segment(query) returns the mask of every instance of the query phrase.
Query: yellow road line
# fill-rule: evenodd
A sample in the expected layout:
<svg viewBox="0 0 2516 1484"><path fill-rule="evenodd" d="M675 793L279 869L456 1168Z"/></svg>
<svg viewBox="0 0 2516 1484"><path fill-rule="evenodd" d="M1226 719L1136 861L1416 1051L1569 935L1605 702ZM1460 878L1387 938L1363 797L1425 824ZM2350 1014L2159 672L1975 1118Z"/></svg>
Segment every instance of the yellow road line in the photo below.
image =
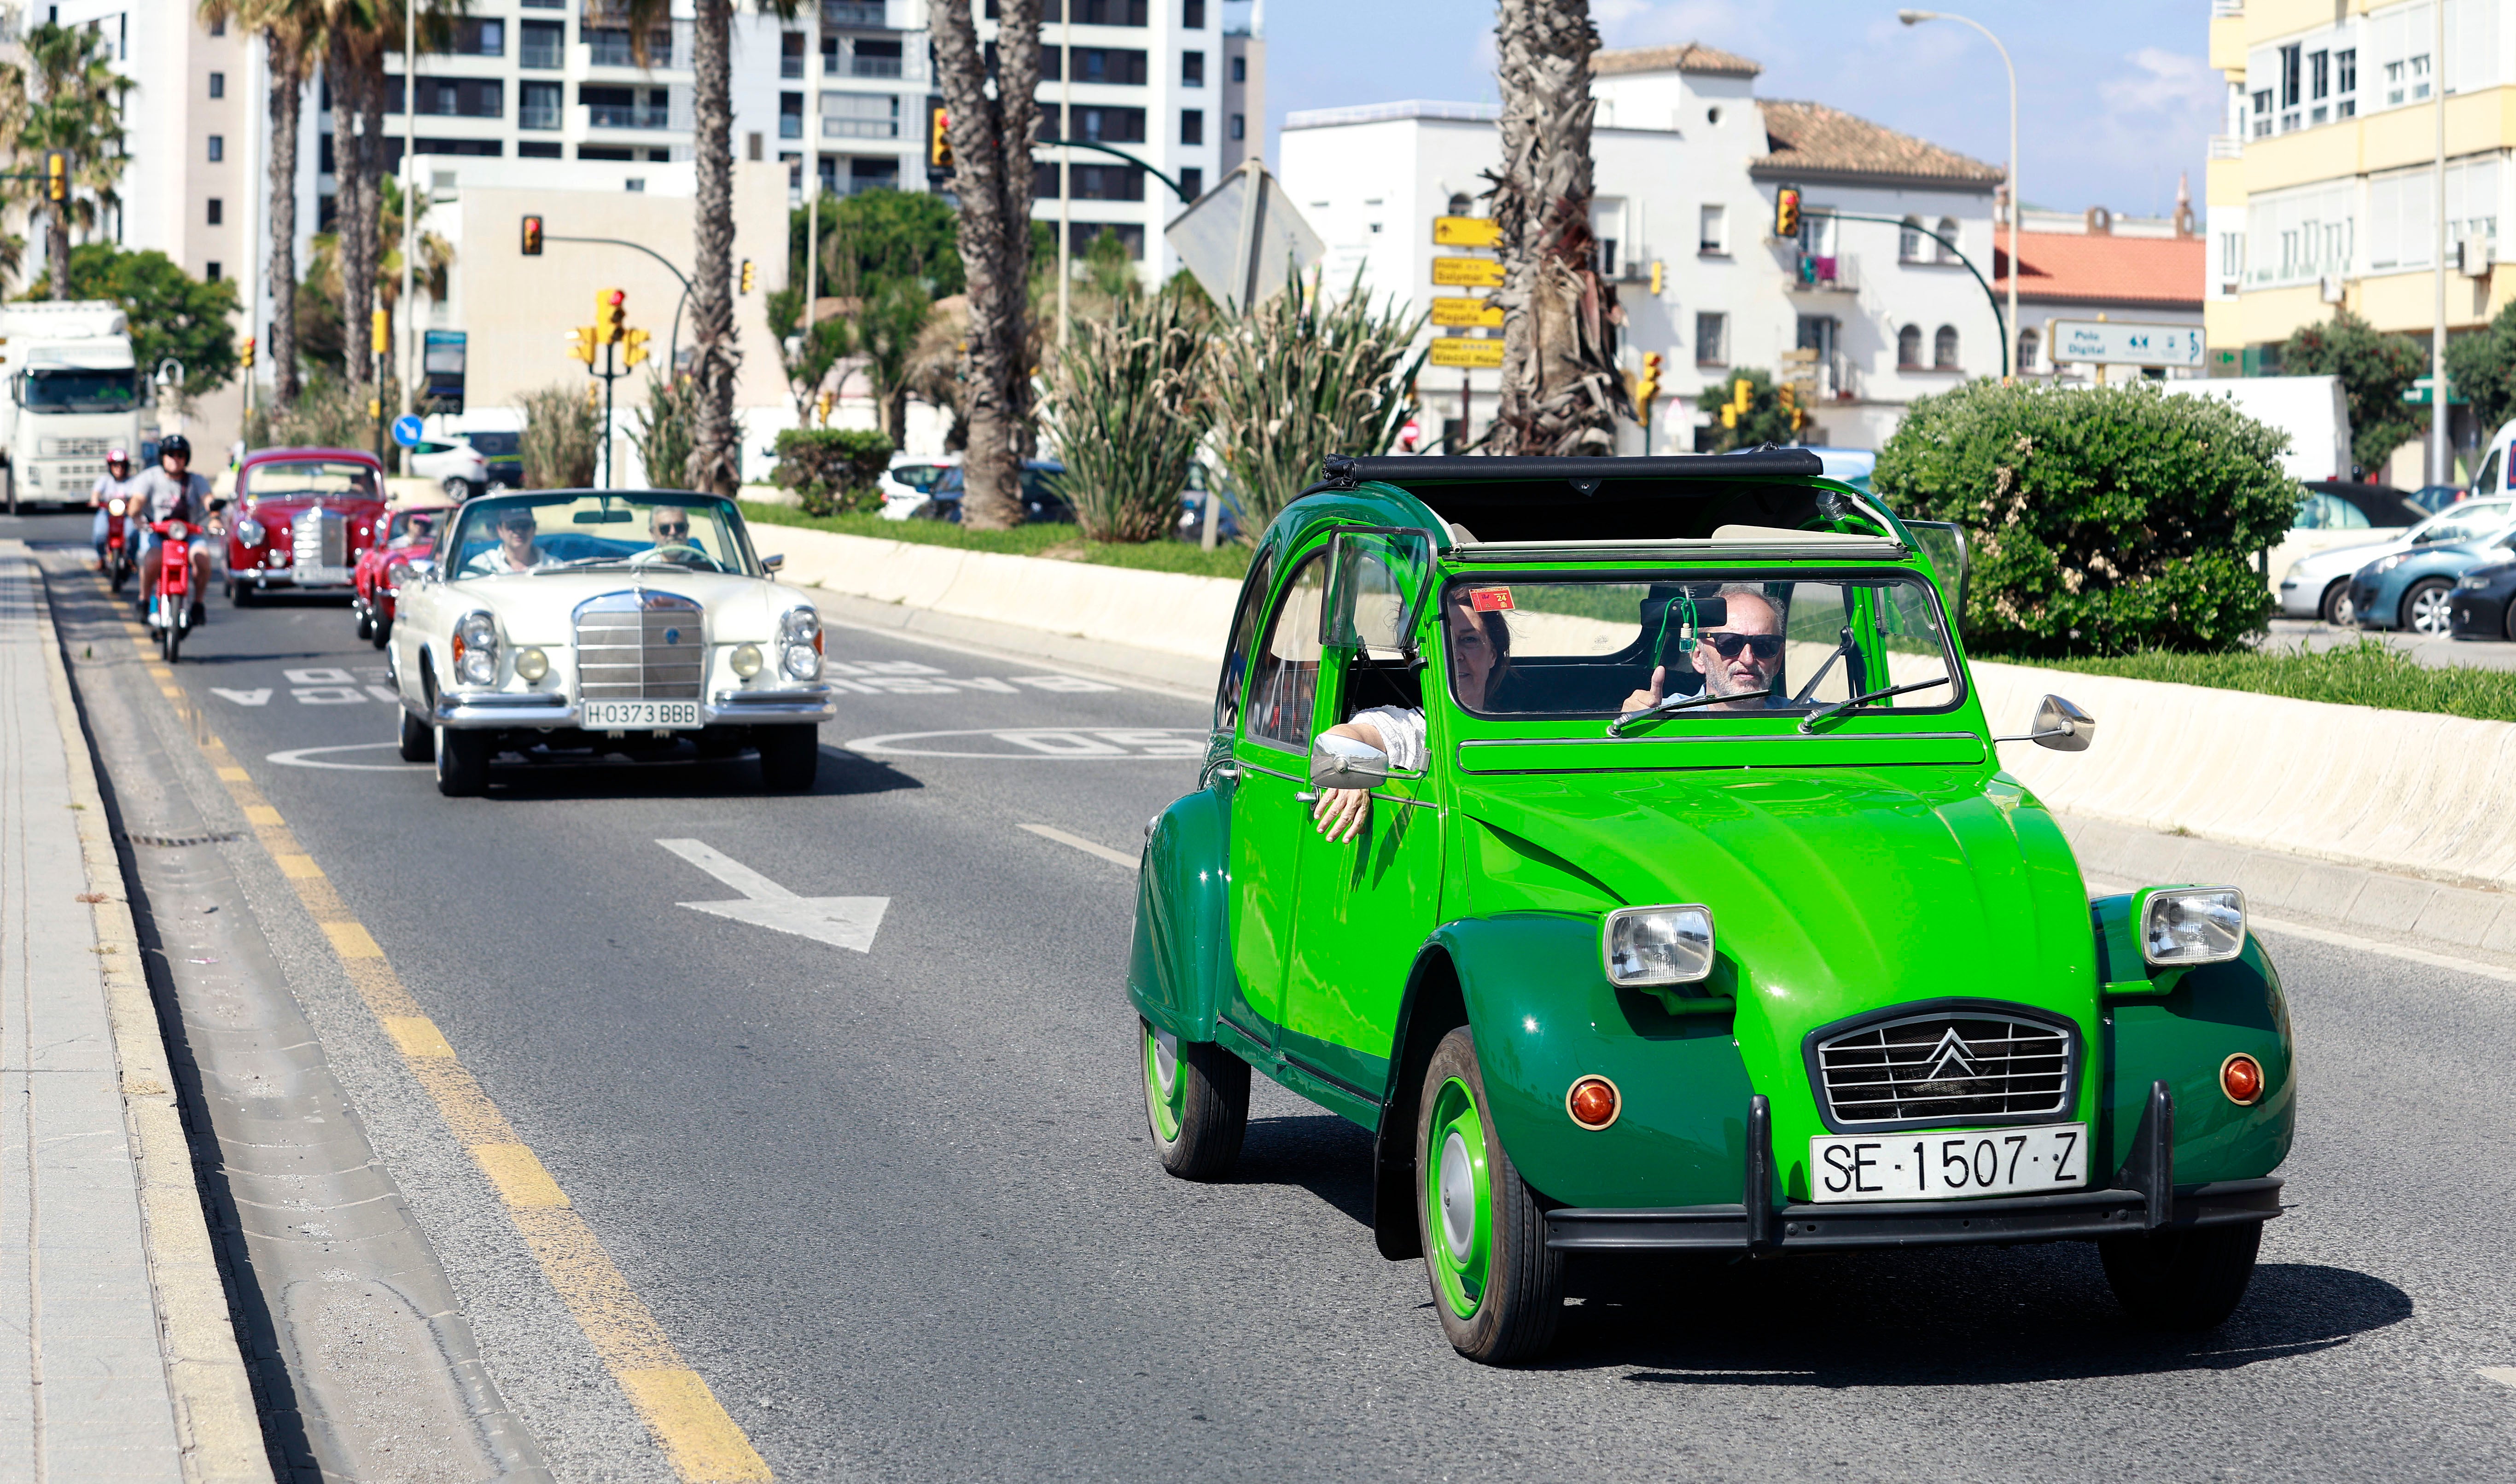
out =
<svg viewBox="0 0 2516 1484"><path fill-rule="evenodd" d="M446 1038L400 982L368 930L350 913L334 887L215 736L201 732L195 741L314 919L329 939L347 976L400 1054L404 1065L488 1179L538 1265L679 1475L687 1484L753 1484L774 1478L769 1467L703 1380L685 1361L559 1185L465 1068Z"/></svg>

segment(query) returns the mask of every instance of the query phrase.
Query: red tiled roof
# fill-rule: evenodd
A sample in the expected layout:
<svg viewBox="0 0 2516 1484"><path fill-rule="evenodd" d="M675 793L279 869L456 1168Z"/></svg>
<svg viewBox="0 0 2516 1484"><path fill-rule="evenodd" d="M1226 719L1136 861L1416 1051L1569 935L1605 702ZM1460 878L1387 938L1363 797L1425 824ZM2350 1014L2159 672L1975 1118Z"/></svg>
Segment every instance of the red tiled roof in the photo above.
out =
<svg viewBox="0 0 2516 1484"><path fill-rule="evenodd" d="M1599 75L1666 71L1693 72L1752 78L1762 70L1759 63L1693 42L1666 46L1599 50L1592 55L1592 70Z"/></svg>
<svg viewBox="0 0 2516 1484"><path fill-rule="evenodd" d="M1904 183L1989 191L2004 177L2001 169L1819 103L1758 100L1771 151L1751 162L1751 175L1758 180L1830 180L1851 183Z"/></svg>
<svg viewBox="0 0 2516 1484"><path fill-rule="evenodd" d="M2204 293L2207 251L2202 237L2154 238L2029 232L2022 234L2024 270L2017 284L2021 300L2143 304L2202 309ZM2009 257L2006 230L1995 230L1994 290L2005 295Z"/></svg>

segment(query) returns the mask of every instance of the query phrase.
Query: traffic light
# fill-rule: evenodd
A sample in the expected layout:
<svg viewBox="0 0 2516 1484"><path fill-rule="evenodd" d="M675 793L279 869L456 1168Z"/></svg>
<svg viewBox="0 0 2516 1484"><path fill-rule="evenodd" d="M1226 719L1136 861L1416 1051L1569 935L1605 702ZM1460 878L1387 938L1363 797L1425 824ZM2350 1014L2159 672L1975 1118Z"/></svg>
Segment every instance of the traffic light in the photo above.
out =
<svg viewBox="0 0 2516 1484"><path fill-rule="evenodd" d="M930 115L930 138L929 164L931 168L949 171L955 166L948 135L948 113L944 108L935 108Z"/></svg>
<svg viewBox="0 0 2516 1484"><path fill-rule="evenodd" d="M1639 422L1648 430L1652 420L1653 404L1659 389L1663 358L1659 353L1646 353L1643 357L1642 372L1634 388Z"/></svg>
<svg viewBox="0 0 2516 1484"><path fill-rule="evenodd" d="M587 408L590 413L599 414L602 407L602 397L603 383L599 381L589 381L587 385Z"/></svg>
<svg viewBox="0 0 2516 1484"><path fill-rule="evenodd" d="M1777 389L1780 408L1792 431L1797 432L1801 425L1802 414L1798 406L1795 387L1785 383Z"/></svg>
<svg viewBox="0 0 2516 1484"><path fill-rule="evenodd" d="M248 337L243 340L240 350L240 359L243 368L250 370L255 364L256 360L257 342L255 338Z"/></svg>
<svg viewBox="0 0 2516 1484"><path fill-rule="evenodd" d="M389 349L391 317L389 311L382 309L371 311L371 350L380 356Z"/></svg>
<svg viewBox="0 0 2516 1484"><path fill-rule="evenodd" d="M1738 425L1739 413L1740 409L1734 404L1726 403L1721 407L1721 416L1722 424L1725 429L1735 429Z"/></svg>
<svg viewBox="0 0 2516 1484"><path fill-rule="evenodd" d="M741 294L748 295L754 291L756 284L756 271L752 259L743 259L740 266L738 289Z"/></svg>
<svg viewBox="0 0 2516 1484"><path fill-rule="evenodd" d="M1662 296L1664 281L1664 263L1659 260L1654 260L1650 267L1650 292L1653 297Z"/></svg>
<svg viewBox="0 0 2516 1484"><path fill-rule="evenodd" d="M1775 237L1783 240L1795 239L1800 234L1802 214L1802 192L1797 187L1783 186L1778 190L1776 200Z"/></svg>
<svg viewBox="0 0 2516 1484"><path fill-rule="evenodd" d="M540 256L543 252L543 218L536 214L526 214L522 219L521 254L524 256Z"/></svg>
<svg viewBox="0 0 2516 1484"><path fill-rule="evenodd" d="M1752 381L1740 376L1734 381L1732 405L1738 414L1745 414L1753 408L1754 389Z"/></svg>
<svg viewBox="0 0 2516 1484"><path fill-rule="evenodd" d="M818 424L825 427L832 412L835 399L833 393L825 390L819 393L816 401L817 419Z"/></svg>
<svg viewBox="0 0 2516 1484"><path fill-rule="evenodd" d="M642 328L629 328L623 336L623 364L627 367L635 367L648 359L650 353L647 347L651 337L650 332Z"/></svg>
<svg viewBox="0 0 2516 1484"><path fill-rule="evenodd" d="M595 363L597 357L596 329L592 326L578 326L569 331L569 355L590 367Z"/></svg>
<svg viewBox="0 0 2516 1484"><path fill-rule="evenodd" d="M617 288L607 288L597 291L598 309L595 327L595 339L598 344L618 343L625 325L625 292Z"/></svg>
<svg viewBox="0 0 2516 1484"><path fill-rule="evenodd" d="M65 201L67 193L67 156L63 151L49 151L46 158L46 192L48 200L58 203Z"/></svg>

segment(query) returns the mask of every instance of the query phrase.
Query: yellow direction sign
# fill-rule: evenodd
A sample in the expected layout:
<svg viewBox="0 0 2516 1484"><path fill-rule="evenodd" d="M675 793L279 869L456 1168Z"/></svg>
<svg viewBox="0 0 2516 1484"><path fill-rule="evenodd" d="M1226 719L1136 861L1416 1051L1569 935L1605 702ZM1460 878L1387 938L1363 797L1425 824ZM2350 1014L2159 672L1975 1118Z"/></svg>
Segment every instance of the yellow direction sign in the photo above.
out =
<svg viewBox="0 0 2516 1484"><path fill-rule="evenodd" d="M1492 260L1451 257L1437 257L1432 260L1432 281L1436 286L1500 287L1504 280L1502 265Z"/></svg>
<svg viewBox="0 0 2516 1484"><path fill-rule="evenodd" d="M1437 217L1434 224L1434 243L1438 245L1467 247L1492 247L1499 244L1500 234L1498 223L1491 219L1456 216Z"/></svg>
<svg viewBox="0 0 2516 1484"><path fill-rule="evenodd" d="M1503 362L1504 340L1448 337L1435 339L1430 346L1429 364L1438 367L1463 368L1499 368Z"/></svg>
<svg viewBox="0 0 2516 1484"><path fill-rule="evenodd" d="M1436 296L1431 300L1431 321L1436 327L1448 328L1482 327L1498 329L1504 325L1504 313L1500 305L1485 299Z"/></svg>

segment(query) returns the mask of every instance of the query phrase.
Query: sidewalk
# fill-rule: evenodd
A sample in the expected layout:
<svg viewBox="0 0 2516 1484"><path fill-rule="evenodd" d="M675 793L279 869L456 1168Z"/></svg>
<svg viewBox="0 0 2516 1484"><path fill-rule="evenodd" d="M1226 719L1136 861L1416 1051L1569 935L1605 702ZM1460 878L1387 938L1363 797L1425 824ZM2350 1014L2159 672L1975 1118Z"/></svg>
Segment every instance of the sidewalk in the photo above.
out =
<svg viewBox="0 0 2516 1484"><path fill-rule="evenodd" d="M40 575L23 543L0 540L0 1480L270 1481L272 1475L201 1208L164 1048L98 790L56 646Z"/></svg>

